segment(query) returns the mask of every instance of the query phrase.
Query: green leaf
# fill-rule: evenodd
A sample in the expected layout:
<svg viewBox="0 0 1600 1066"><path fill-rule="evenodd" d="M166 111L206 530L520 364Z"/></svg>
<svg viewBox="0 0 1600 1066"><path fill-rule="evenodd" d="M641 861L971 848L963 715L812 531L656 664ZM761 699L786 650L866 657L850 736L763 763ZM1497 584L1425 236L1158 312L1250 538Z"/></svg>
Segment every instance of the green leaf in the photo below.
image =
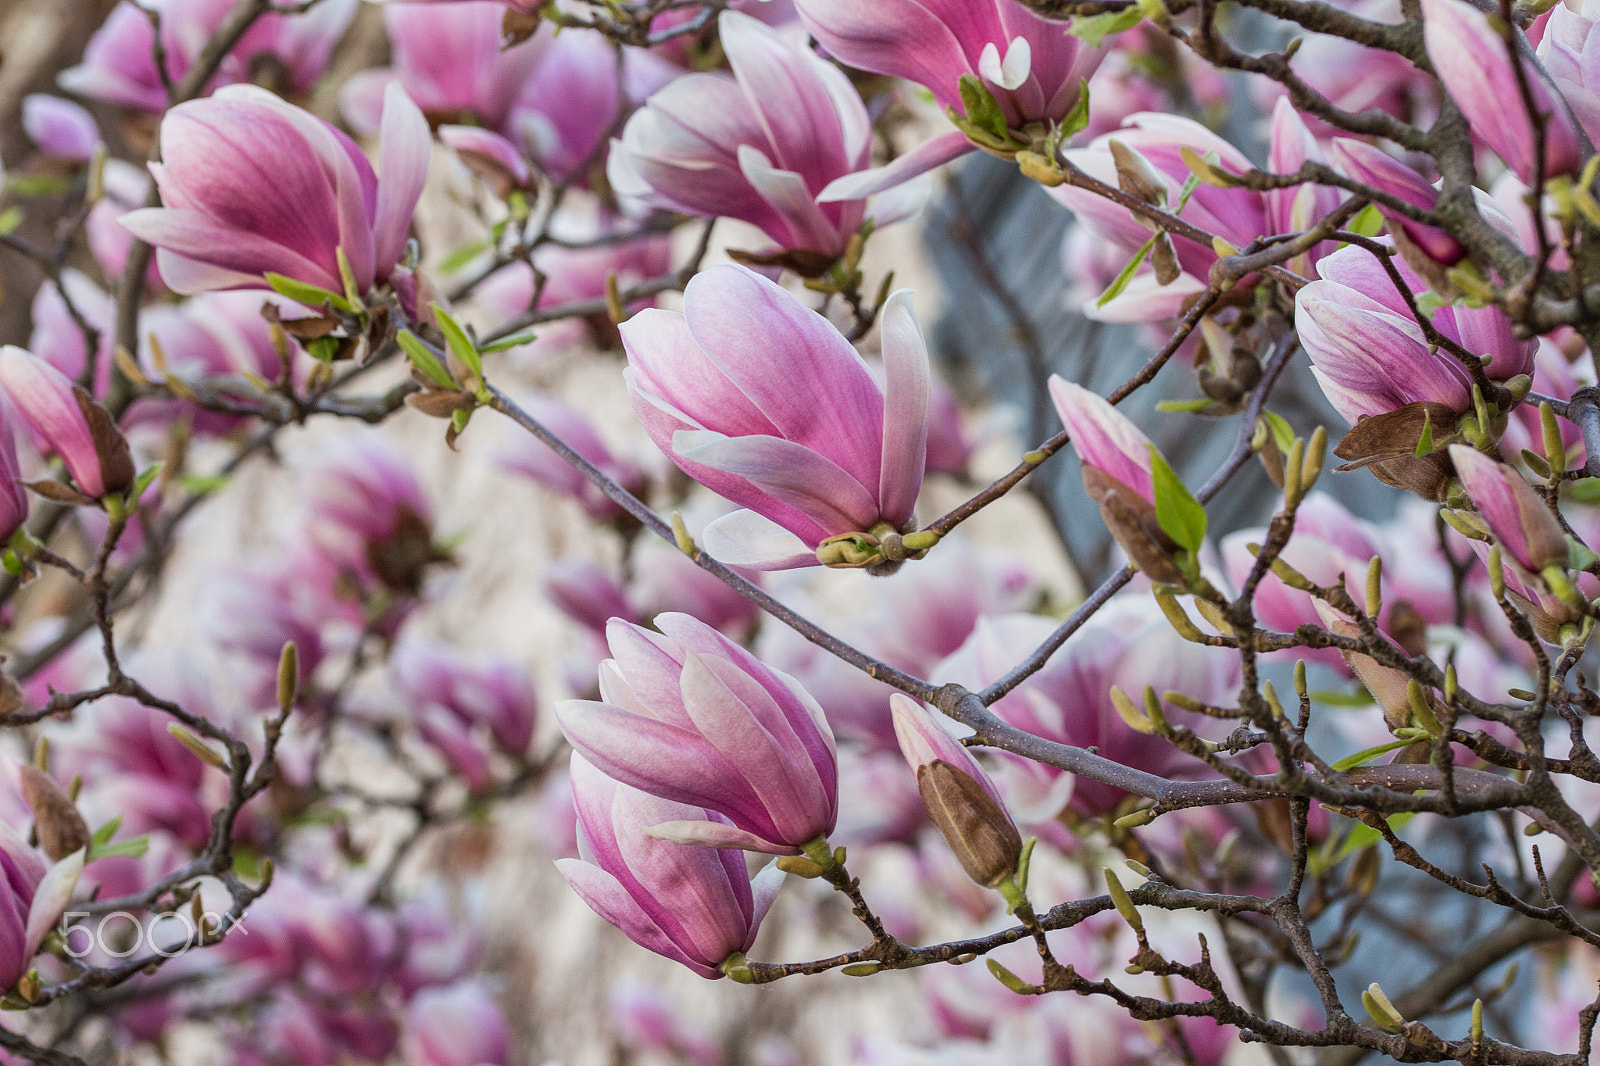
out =
<svg viewBox="0 0 1600 1066"><path fill-rule="evenodd" d="M1128 286L1136 275L1139 268L1154 246L1159 233L1145 242L1137 251L1134 256L1097 300L1096 307L1102 307L1121 294Z"/></svg>
<svg viewBox="0 0 1600 1066"><path fill-rule="evenodd" d="M1131 6L1118 11L1110 11L1084 18L1074 19L1069 27L1067 32L1083 40L1091 47L1099 47L1104 37L1131 29L1143 20L1143 14L1138 6Z"/></svg>
<svg viewBox="0 0 1600 1066"><path fill-rule="evenodd" d="M1329 865L1336 865L1350 855L1373 845L1382 840L1382 835L1378 830L1363 823L1355 823L1343 839L1329 861ZM1405 826L1414 816L1416 812L1401 812L1390 816L1387 820L1391 830L1397 831Z"/></svg>
<svg viewBox="0 0 1600 1066"><path fill-rule="evenodd" d="M1376 236L1384 229L1385 221L1375 205L1370 204L1358 213L1346 226L1347 231L1371 238Z"/></svg>
<svg viewBox="0 0 1600 1066"><path fill-rule="evenodd" d="M1180 215L1194 193L1201 183L1201 178L1199 174L1192 171L1181 188L1176 207L1172 210L1174 214ZM1220 158L1215 151L1208 151L1201 160L1218 172L1221 172Z"/></svg>
<svg viewBox="0 0 1600 1066"><path fill-rule="evenodd" d="M1358 707L1370 705L1373 701L1371 695L1362 687L1354 692L1345 692L1333 690L1317 690L1310 693L1310 697L1315 702L1332 707Z"/></svg>
<svg viewBox="0 0 1600 1066"><path fill-rule="evenodd" d="M1392 741L1359 751L1332 764L1332 769L1341 773L1369 763L1383 754L1405 747L1416 742L1414 738Z"/></svg>
<svg viewBox="0 0 1600 1066"><path fill-rule="evenodd" d="M451 351L472 373L479 382L483 381L482 363L478 353L471 340L457 321L437 303L431 303L430 307Z"/></svg>
<svg viewBox="0 0 1600 1066"><path fill-rule="evenodd" d="M1269 410L1263 410L1262 415L1266 421L1275 445L1283 455L1287 456L1291 451L1295 438L1295 432L1288 422L1281 416Z"/></svg>
<svg viewBox="0 0 1600 1066"><path fill-rule="evenodd" d="M123 819L120 814L111 819L94 832L91 838L92 845L100 845L109 842L121 826Z"/></svg>
<svg viewBox="0 0 1600 1066"><path fill-rule="evenodd" d="M468 242L448 254L438 264L439 272L446 274L453 274L468 265L475 258L488 249L488 242L480 239Z"/></svg>
<svg viewBox="0 0 1600 1066"><path fill-rule="evenodd" d="M1052 148L1080 132L1087 127L1090 117L1090 90L1087 80L1081 80L1079 92L1073 108L1060 122L1052 132Z"/></svg>
<svg viewBox="0 0 1600 1066"><path fill-rule="evenodd" d="M85 861L90 861L113 857L125 857L140 858L148 851L150 839L145 835L123 841L91 846Z"/></svg>
<svg viewBox="0 0 1600 1066"><path fill-rule="evenodd" d="M1583 478L1574 482L1564 491L1567 497L1578 502L1587 503L1600 503L1600 478Z"/></svg>
<svg viewBox="0 0 1600 1066"><path fill-rule="evenodd" d="M1004 113L990 90L978 77L970 73L960 75L958 86L967 122L997 138L1004 140L1009 136Z"/></svg>
<svg viewBox="0 0 1600 1066"><path fill-rule="evenodd" d="M1424 410L1424 425L1417 445L1414 451L1415 456L1424 457L1432 453L1435 449L1434 441L1431 423L1431 414Z"/></svg>
<svg viewBox="0 0 1600 1066"><path fill-rule="evenodd" d="M307 283L272 272L267 272L264 276L272 290L282 296L311 308L319 308L328 305L341 312L350 312L354 309L343 296Z"/></svg>
<svg viewBox="0 0 1600 1066"><path fill-rule="evenodd" d="M1176 544L1192 553L1198 553L1205 539L1207 520L1206 511L1191 494L1152 443L1149 447L1152 463L1152 477L1156 515L1159 526Z"/></svg>
<svg viewBox="0 0 1600 1066"><path fill-rule="evenodd" d="M181 476L177 479L180 487L194 495L205 495L224 488L232 481L228 475L212 475L190 474Z"/></svg>
<svg viewBox="0 0 1600 1066"><path fill-rule="evenodd" d="M331 363L338 352L342 343L340 338L329 335L316 338L303 343L305 351L320 362Z"/></svg>
<svg viewBox="0 0 1600 1066"><path fill-rule="evenodd" d="M493 354L533 342L537 335L533 330L526 330L485 345L479 348L479 354Z"/></svg>
<svg viewBox="0 0 1600 1066"><path fill-rule="evenodd" d="M13 206L0 213L0 234L9 234L15 231L24 219L24 213L18 208Z"/></svg>
<svg viewBox="0 0 1600 1066"><path fill-rule="evenodd" d="M131 507L137 507L144 492L160 473L164 464L160 462L156 462L141 472L126 494Z"/></svg>
<svg viewBox="0 0 1600 1066"><path fill-rule="evenodd" d="M1419 312L1431 320L1437 310L1442 307L1451 305L1454 301L1441 295L1433 290L1426 290L1416 296L1416 302Z"/></svg>
<svg viewBox="0 0 1600 1066"><path fill-rule="evenodd" d="M406 330L397 333L397 341L410 359L432 382L444 389L458 389L459 385L452 377L433 352L414 334Z"/></svg>
<svg viewBox="0 0 1600 1066"><path fill-rule="evenodd" d="M1198 397L1193 399L1160 401L1157 405L1157 410L1169 413L1188 413L1202 411L1212 406L1213 401L1205 397Z"/></svg>
<svg viewBox="0 0 1600 1066"><path fill-rule="evenodd" d="M361 306L362 299L353 275L353 270L342 246L336 246L336 258L340 276L346 299L352 309Z"/></svg>
<svg viewBox="0 0 1600 1066"><path fill-rule="evenodd" d="M15 195L25 198L60 195L71 189L72 179L68 177L13 175L5 179L5 188Z"/></svg>

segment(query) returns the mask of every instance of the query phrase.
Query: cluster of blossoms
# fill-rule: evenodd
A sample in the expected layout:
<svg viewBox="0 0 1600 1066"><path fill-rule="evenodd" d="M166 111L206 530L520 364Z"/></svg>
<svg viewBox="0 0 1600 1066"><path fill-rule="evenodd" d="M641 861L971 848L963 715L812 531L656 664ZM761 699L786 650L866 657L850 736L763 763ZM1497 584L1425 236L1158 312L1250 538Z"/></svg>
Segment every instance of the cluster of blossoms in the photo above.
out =
<svg viewBox="0 0 1600 1066"><path fill-rule="evenodd" d="M1600 760L1592 748L1591 638L1600 613L1600 153L1600 6L1554 2L1248 0L1259 26L1204 0L659 0L598 4L517 0L124 0L51 69L57 89L13 101L26 142L0 187L0 282L20 313L0 316L0 929L0 1061L182 1061L176 1033L201 1030L241 1066L495 1066L593 1057L586 1018L607 1011L615 1054L688 1062L1239 1064L1246 1042L1400 1060L1560 1064L1588 1058L1600 961ZM912 969L915 1006L884 1026L790 1024L809 1005L736 988ZM975 178L1041 234L1067 233L1041 257L960 193ZM959 246L964 269L930 285L904 234L925 208L924 241ZM953 352L964 319L997 306L1008 324L983 352ZM1043 333L1064 315L1115 338L1101 360ZM685 975L727 982L720 1021L681 1007ZM1026 349L1027 398L995 368L1010 347ZM644 961L604 925L677 966L616 979ZM1022 398L1038 440L1020 440L999 410ZM1521 978L1493 968L1536 943L1542 951ZM999 403L969 414L982 377Z"/></svg>

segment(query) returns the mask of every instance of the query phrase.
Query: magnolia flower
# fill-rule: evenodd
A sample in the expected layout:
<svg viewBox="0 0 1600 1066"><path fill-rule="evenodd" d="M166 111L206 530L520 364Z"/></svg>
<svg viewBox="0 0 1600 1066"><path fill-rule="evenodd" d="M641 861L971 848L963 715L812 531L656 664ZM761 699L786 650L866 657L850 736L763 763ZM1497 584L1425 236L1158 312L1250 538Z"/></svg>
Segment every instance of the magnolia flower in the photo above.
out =
<svg viewBox="0 0 1600 1066"><path fill-rule="evenodd" d="M7 826L0 826L0 871L4 876L0 886L0 989L11 990L27 971L46 936L55 926L70 899L83 866L84 852L78 851L49 866L41 853L26 843Z"/></svg>
<svg viewBox="0 0 1600 1066"><path fill-rule="evenodd" d="M481 983L468 981L445 987L424 990L413 999L407 1008L401 1058L407 1066L507 1066L512 1061L510 1028L500 1006Z"/></svg>
<svg viewBox="0 0 1600 1066"><path fill-rule="evenodd" d="M743 267L722 265L697 275L685 289L684 313L644 310L620 327L630 366L625 374L635 412L659 448L690 477L744 508L712 523L703 534L710 554L727 563L765 570L816 564L825 541L850 534L867 534L876 539L911 530L924 469L930 372L926 347L906 289L889 297L881 317L886 385L880 386L850 344L824 319L778 285Z"/></svg>
<svg viewBox="0 0 1600 1066"><path fill-rule="evenodd" d="M1274 233L1296 233L1312 228L1340 205L1345 196L1343 191L1335 187L1308 182L1294 187L1268 190L1265 194L1269 230ZM1288 97L1280 97L1274 106L1267 166L1275 174L1295 174L1307 163L1327 163L1324 153L1300 114L1289 102ZM1303 255L1289 261L1288 266L1303 275L1315 277L1318 262L1338 246L1332 241L1319 244Z"/></svg>
<svg viewBox="0 0 1600 1066"><path fill-rule="evenodd" d="M1441 404L1459 413L1470 407L1472 377L1457 358L1444 350L1433 351L1387 272L1369 251L1348 245L1323 259L1318 266L1323 279L1301 289L1296 298L1296 324L1301 342L1313 360L1313 371L1330 402L1352 425L1364 417L1388 413L1414 402ZM1433 327L1474 355L1491 357L1484 371L1493 380L1502 382L1533 371L1538 339L1519 339L1508 316L1496 306L1471 308L1446 305L1433 312ZM1402 259L1392 261L1413 293L1425 291L1428 285Z"/></svg>
<svg viewBox="0 0 1600 1066"><path fill-rule="evenodd" d="M1120 188L1122 171L1136 166L1161 207L1240 248L1296 218L1293 203L1270 202L1264 194L1242 187L1218 187L1204 182L1196 186L1180 212L1181 190L1192 175L1184 150L1199 156L1215 155L1217 170L1241 174L1253 166L1240 150L1191 119L1169 114L1143 113L1129 116L1123 128L1096 138L1085 147L1064 152L1067 159L1090 176ZM1085 305L1084 314L1106 321L1157 321L1178 315L1184 302L1203 289L1218 252L1212 247L1175 234L1170 237L1178 274L1159 285L1156 273L1147 270L1122 294L1102 308L1095 300ZM1051 196L1074 213L1079 223L1099 239L1124 251L1123 263L1148 243L1153 233L1140 216L1094 192L1065 184L1047 190ZM1283 164L1306 152L1304 127L1286 116L1274 123L1273 151ZM1314 196L1304 205L1308 212L1319 208Z"/></svg>
<svg viewBox="0 0 1600 1066"><path fill-rule="evenodd" d="M344 291L337 254L342 250L358 293L392 276L404 251L412 216L424 183L431 141L422 115L399 88L390 89L385 102L379 180L355 144L329 124L254 86L232 86L172 109L161 124L162 162L150 165L166 206L129 212L120 221L139 238L157 246L160 272L169 286L179 292L266 286L262 274L272 271L338 294Z"/></svg>
<svg viewBox="0 0 1600 1066"><path fill-rule="evenodd" d="M501 750L513 755L522 755L530 744L538 715L538 697L527 671L509 660L484 654L472 656L453 648L408 635L398 644L390 658L390 682L403 704L419 713L429 708L440 709L466 729L481 727L487 731Z"/></svg>
<svg viewBox="0 0 1600 1066"><path fill-rule="evenodd" d="M98 127L91 115L79 105L63 98L44 94L31 94L23 99L22 110L23 128L30 140L46 155L77 163L88 163L101 143Z"/></svg>
<svg viewBox="0 0 1600 1066"><path fill-rule="evenodd" d="M1424 633L1417 628L1453 622L1453 604L1447 567L1440 560L1415 549L1407 551L1400 535L1385 536L1386 531L1358 518L1334 498L1322 492L1312 492L1297 507L1294 535L1279 557L1319 586L1334 586L1342 577L1347 591L1359 600L1363 594L1363 582L1373 557L1383 557L1381 627L1403 644L1415 647ZM1261 579L1252 603L1257 619L1265 626L1287 634L1302 624L1319 625L1320 617L1312 594L1286 585L1270 571ZM1241 587L1257 562L1248 545L1265 543L1269 530L1257 528L1238 531L1225 537L1219 544L1224 570L1236 588ZM1294 648L1281 656L1288 659L1302 658L1343 668L1344 660L1336 649Z"/></svg>
<svg viewBox="0 0 1600 1066"><path fill-rule="evenodd" d="M655 618L657 633L613 618L606 631L613 658L600 663L600 702L568 701L557 706L557 717L568 740L584 758L617 780L668 800L718 812L725 820L661 819L654 832L680 842L794 855L832 831L837 815L837 774L834 737L818 704L791 678L772 669L709 626L689 616L670 613Z"/></svg>
<svg viewBox="0 0 1600 1066"><path fill-rule="evenodd" d="M542 26L531 38L506 46L503 42L505 8L487 0L446 4L390 3L383 14L392 50L391 66L357 73L340 89L340 107L354 130L369 135L379 130L384 92L397 81L438 128L440 139L469 163L509 189L529 182L531 162L556 179L588 177L575 172L580 165L599 163L600 149L623 109L638 103L681 72L646 49L627 47L620 50L596 30Z"/></svg>
<svg viewBox="0 0 1600 1066"><path fill-rule="evenodd" d="M1086 493L1097 503L1109 531L1132 560L1152 580L1181 586L1186 581L1171 557L1176 546L1164 532L1156 519L1153 445L1138 427L1099 395L1053 374L1048 387L1058 412L1079 454Z"/></svg>
<svg viewBox="0 0 1600 1066"><path fill-rule="evenodd" d="M159 114L170 104L166 81L177 82L194 66L204 46L236 6L233 0L146 0L120 3L90 39L81 64L60 74L59 85L70 92L108 103ZM307 92L322 74L335 47L360 6L359 0L320 0L307 11L291 14L267 13L258 18L223 60L211 84L269 80L273 88L286 93ZM150 12L159 14L160 52L165 61L165 79L156 66L156 24Z"/></svg>
<svg viewBox="0 0 1600 1066"><path fill-rule="evenodd" d="M80 271L69 268L62 271L58 281L46 280L35 293L30 310L33 327L27 349L73 381L83 380L92 357L95 373L88 390L97 397L103 397L110 384L115 348L115 299ZM78 317L98 331L97 345L92 349ZM145 314L154 314L158 309L152 308Z"/></svg>
<svg viewBox="0 0 1600 1066"><path fill-rule="evenodd" d="M1239 683L1238 657L1224 650L1190 643L1178 635L1149 596L1117 596L1079 628L1038 672L991 706L1004 721L1035 735L1081 747L1095 747L1103 758L1170 778L1206 773L1205 767L1159 736L1134 731L1119 714L1109 694L1115 685L1137 702L1148 686L1158 694L1177 690L1203 702L1228 705ZM1120 789L1083 777L1074 778L1031 761L1006 757L1000 762L999 783L1011 809L1024 823L1050 822L1065 805L1090 818L1113 811L1126 796ZM1053 618L1016 614L981 619L969 640L931 675L934 682L957 682L976 692L1001 677L1029 650L1048 638L1058 624ZM1164 707L1168 718L1204 728L1168 703Z"/></svg>
<svg viewBox="0 0 1600 1066"><path fill-rule="evenodd" d="M898 692L889 697L895 730L902 753L914 772L925 809L954 852L967 874L978 883L992 888L1016 872L1022 846L1021 837L995 785L965 746L958 742L923 705Z"/></svg>
<svg viewBox="0 0 1600 1066"><path fill-rule="evenodd" d="M1552 10L1537 49L1537 54L1555 85L1592 142L1600 141L1600 51L1600 37L1594 37L1594 29L1600 17L1600 5L1593 0L1584 0L1577 11L1565 3L1557 3Z"/></svg>
<svg viewBox="0 0 1600 1066"><path fill-rule="evenodd" d="M318 459L308 480L306 537L345 577L355 577L366 590L380 585L392 591L416 596L428 565L441 559L432 542L434 525L432 508L408 462L388 439L374 431L345 435L336 454Z"/></svg>
<svg viewBox="0 0 1600 1066"><path fill-rule="evenodd" d="M1581 162L1576 126L1564 102L1548 88L1537 65L1520 56L1514 66L1511 57L1521 35L1513 30L1510 39L1491 25L1488 14L1461 0L1422 0L1425 48L1434 71L1471 126L1472 133L1490 147L1525 184L1535 180L1536 126L1529 112L1530 105L1543 123L1543 177L1575 174Z"/></svg>
<svg viewBox="0 0 1600 1066"><path fill-rule="evenodd" d="M1425 211L1433 211L1438 205L1438 191L1412 169L1372 145L1349 138L1333 138L1329 149L1332 165L1345 176L1374 188ZM1401 245L1403 251L1408 245L1427 258L1447 266L1458 262L1465 253L1464 247L1452 236L1440 228L1413 220L1380 203L1375 205L1386 222L1390 233L1407 243Z"/></svg>
<svg viewBox="0 0 1600 1066"><path fill-rule="evenodd" d="M617 194L648 205L703 216L732 216L755 225L787 255L781 262L806 272L817 272L838 257L867 214L862 196L820 204L818 196L834 179L866 167L871 153L871 122L855 90L837 69L750 16L726 10L719 17L720 39L734 74L706 73L681 76L656 93L629 120L620 139L613 142L606 173ZM895 212L880 213L880 225Z"/></svg>
<svg viewBox="0 0 1600 1066"><path fill-rule="evenodd" d="M1449 450L1451 461L1474 506L1505 553L1528 573L1536 575L1549 566L1565 566L1568 558L1568 548L1565 534L1549 506L1515 469L1467 446L1453 444Z"/></svg>
<svg viewBox="0 0 1600 1066"><path fill-rule="evenodd" d="M868 5L855 0L797 0L796 8L804 24L829 53L852 67L918 82L932 92L941 105L961 114L966 111L960 87L963 77L975 79L992 95L1006 128L1025 145L1052 124L1061 122L1078 106L1081 86L1093 75L1105 53L1068 34L1064 23L1045 19L1014 0L882 0ZM931 139L887 167L836 182L823 197L828 200L865 196L909 179L978 147L959 128Z"/></svg>
<svg viewBox="0 0 1600 1066"><path fill-rule="evenodd" d="M13 426L0 408L0 544L10 538L12 534L26 522L29 511L29 499L22 483Z"/></svg>
<svg viewBox="0 0 1600 1066"><path fill-rule="evenodd" d="M0 385L21 417L41 440L62 459L79 492L91 499L126 490L134 481L135 469L127 442L108 412L83 390L46 362L17 346L0 347Z"/></svg>
<svg viewBox="0 0 1600 1066"><path fill-rule="evenodd" d="M782 881L783 873L770 864L751 881L741 852L689 846L660 838L651 826L703 818L713 825L724 824L714 812L658 798L608 778L579 755L572 756L572 794L578 815L582 859L557 859L558 871L593 910L639 945L686 966L711 980L723 976L723 965L752 946L759 927Z"/></svg>

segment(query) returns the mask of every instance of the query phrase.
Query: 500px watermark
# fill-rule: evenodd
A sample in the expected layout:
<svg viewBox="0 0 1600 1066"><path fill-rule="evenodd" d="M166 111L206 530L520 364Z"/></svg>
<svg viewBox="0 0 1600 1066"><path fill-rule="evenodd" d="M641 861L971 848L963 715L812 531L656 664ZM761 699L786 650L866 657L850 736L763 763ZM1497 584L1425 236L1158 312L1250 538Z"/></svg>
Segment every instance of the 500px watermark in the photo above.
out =
<svg viewBox="0 0 1600 1066"><path fill-rule="evenodd" d="M191 948L217 942L237 929L248 936L242 918L208 911L201 914L197 922L184 911L170 911L142 918L130 912L120 910L105 914L93 925L78 920L92 917L92 912L68 911L63 914L59 931L66 953L73 958L81 958L97 950L114 958L126 958L145 946L153 953L169 958L182 954ZM158 939L158 932L165 923L179 923L167 930L171 935Z"/></svg>

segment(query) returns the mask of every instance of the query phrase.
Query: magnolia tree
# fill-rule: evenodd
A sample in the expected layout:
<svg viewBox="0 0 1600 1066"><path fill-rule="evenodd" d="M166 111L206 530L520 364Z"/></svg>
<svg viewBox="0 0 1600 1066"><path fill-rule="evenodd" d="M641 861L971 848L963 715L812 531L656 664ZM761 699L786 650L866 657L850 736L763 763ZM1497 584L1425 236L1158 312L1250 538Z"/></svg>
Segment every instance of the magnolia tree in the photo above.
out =
<svg viewBox="0 0 1600 1066"><path fill-rule="evenodd" d="M48 91L0 99L25 132L0 204L7 301L31 301L28 326L0 351L5 761L0 777L0 1055L6 1062L199 1061L497 1066L598 1054L529 1037L542 1025L461 888L462 826L541 827L542 851L574 895L638 946L731 989L750 1018L786 988L840 984L903 1024L821 1035L814 1025L697 1027L654 985L610 988L615 1047L681 1062L1189 1063L1588 1063L1600 1006L1600 764L1587 732L1600 704L1583 673L1600 598L1600 7L1540 0L608 0L604 3L125 0L52 68L17 29L6 60L42 70ZM948 387L880 231L914 218L964 154L996 156L1071 226L1063 253L1073 314L1137 327L1108 396L1060 374L1041 381L1061 428L1046 439L984 441ZM473 516L442 513L417 473L420 453L459 473L490 421L519 443L493 458L498 494L539 499L586 549L532 574L503 567L476 587L539 587L566 619L558 653L494 655L419 619L460 597ZM1043 464L1076 468L1121 556L1074 600L1043 594L1037 553L959 528L989 507L1004 513ZM312 457L292 466L280 536L195 563L207 515L233 506L286 444L320 428ZM617 414L532 387L553 365L616 380ZM1276 487L1252 530L1207 524L1212 501L1255 493L1238 474L1259 464ZM1150 443L1173 430L1226 442L1203 481ZM1283 404L1285 369L1304 359L1330 408L1326 426ZM556 919L534 912L517 927L563 981L590 971L551 949ZM1155 388L1180 397L1134 423L1119 404ZM1026 323L1026 296L990 269L988 293ZM175 647L158 637L175 616L195 634Z"/></svg>

